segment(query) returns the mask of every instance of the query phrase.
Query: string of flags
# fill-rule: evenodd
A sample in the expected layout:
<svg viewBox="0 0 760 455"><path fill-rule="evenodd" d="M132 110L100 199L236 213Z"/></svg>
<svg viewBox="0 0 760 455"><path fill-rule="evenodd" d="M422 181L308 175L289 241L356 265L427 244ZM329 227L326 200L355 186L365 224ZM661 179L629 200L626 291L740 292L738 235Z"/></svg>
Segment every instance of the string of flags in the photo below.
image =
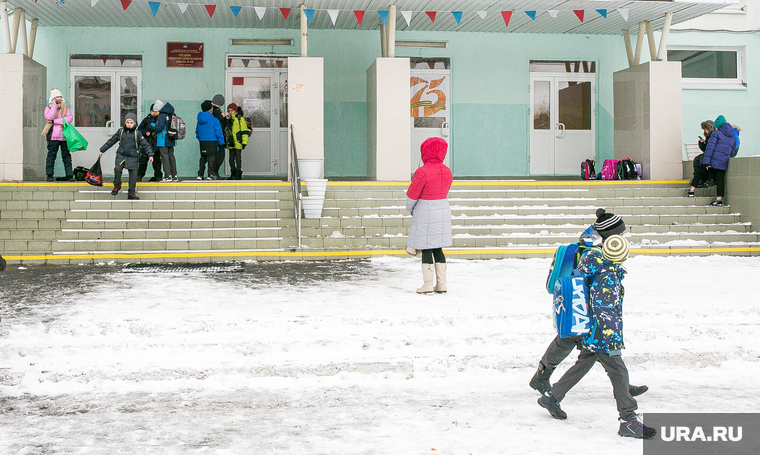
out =
<svg viewBox="0 0 760 455"><path fill-rule="evenodd" d="M326 11L334 26L340 12L352 12L359 25L361 25L368 11L362 10L316 9L311 8L302 10L310 24L316 11ZM190 6L203 6L212 19L216 11L216 5L196 4L177 2L148 1L153 17L157 15L162 4L175 4L183 15ZM278 9L284 20L288 20L292 9L284 8L257 6L228 6L231 12L236 19L243 8L253 8L259 20L262 20L269 9ZM457 24L460 24L464 14L462 11L423 11L433 24L440 13L448 13L452 14ZM532 21L536 20L539 12L546 12L551 18L556 19L560 13L569 13L569 10L549 10L543 11L532 10L524 12ZM414 14L422 11L399 11L409 27ZM506 27L508 27L514 11L499 11L502 17ZM586 10L571 10L580 22L584 23ZM628 21L629 8L618 8L616 10L624 20ZM389 14L388 10L376 11L385 26ZM126 11L134 0L119 0L123 11ZM609 10L605 9L596 9L595 12L599 14L602 18L607 19ZM491 11L475 11L481 20L485 19ZM95 7L99 0L91 0L91 6ZM60 0L61 4L66 0Z"/></svg>

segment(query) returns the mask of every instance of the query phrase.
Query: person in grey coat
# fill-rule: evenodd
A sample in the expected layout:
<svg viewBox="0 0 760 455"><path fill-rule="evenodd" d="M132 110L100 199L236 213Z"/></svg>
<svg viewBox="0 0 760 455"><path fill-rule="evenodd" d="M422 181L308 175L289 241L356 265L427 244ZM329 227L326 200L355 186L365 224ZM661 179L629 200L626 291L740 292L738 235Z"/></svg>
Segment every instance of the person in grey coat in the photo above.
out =
<svg viewBox="0 0 760 455"><path fill-rule="evenodd" d="M443 162L449 145L443 138L431 137L424 141L420 146L423 166L416 170L406 194L406 208L412 215L412 224L409 231L407 243L407 251L421 250L422 260L423 286L416 293L424 294L435 292L446 293L446 263L442 248L452 245L451 211L447 198L453 179L452 172ZM437 283L433 286L434 278Z"/></svg>
<svg viewBox="0 0 760 455"><path fill-rule="evenodd" d="M100 157L115 144L119 141L119 146L116 152L115 166L114 171L114 187L110 194L117 195L122 185L121 175L124 169L128 169L129 179L128 199L133 200L140 199L136 195L136 190L137 174L139 165L140 149L145 150L149 158L149 162L153 163L153 157L154 153L152 148L145 138L142 133L137 130L137 118L135 114L131 113L126 115L124 127L119 129L100 149L99 156Z"/></svg>

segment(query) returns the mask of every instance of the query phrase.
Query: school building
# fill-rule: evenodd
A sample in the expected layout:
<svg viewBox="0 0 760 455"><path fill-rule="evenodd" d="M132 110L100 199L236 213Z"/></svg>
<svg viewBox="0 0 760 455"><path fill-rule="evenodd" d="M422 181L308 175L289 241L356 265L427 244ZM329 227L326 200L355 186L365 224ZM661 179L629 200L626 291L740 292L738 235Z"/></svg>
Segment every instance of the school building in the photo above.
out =
<svg viewBox="0 0 760 455"><path fill-rule="evenodd" d="M752 125L760 124L758 68L760 13L757 3L744 0L664 0L586 1L548 0L445 1L269 0L203 0L199 3L135 0L0 0L2 36L0 71L0 181L43 180L46 148L40 132L50 89L57 86L74 112L74 125L90 141L90 148L73 154L74 166L91 166L102 143L121 126L127 112L143 118L156 98L172 104L187 124L188 135L175 150L180 177L196 177L199 149L194 137L195 119L202 101L219 93L242 108L252 124L252 143L243 153L243 175L255 179L286 179L291 128L300 156L324 157L324 178L405 181L419 164L419 144L429 136L442 136L451 144L447 160L456 178L553 177L577 176L582 160L629 156L644 164L645 179L681 179L684 143L696 142L700 122L721 115L743 127L741 155L755 154L760 136ZM64 175L59 158L55 175ZM110 174L110 161L104 162L104 173Z"/></svg>

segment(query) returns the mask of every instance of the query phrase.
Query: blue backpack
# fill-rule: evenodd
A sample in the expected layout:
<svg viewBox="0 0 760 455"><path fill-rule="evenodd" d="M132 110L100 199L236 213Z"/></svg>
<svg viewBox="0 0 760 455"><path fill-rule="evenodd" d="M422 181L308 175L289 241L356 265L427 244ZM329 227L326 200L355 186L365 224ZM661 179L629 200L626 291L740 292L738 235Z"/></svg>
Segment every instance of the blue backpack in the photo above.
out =
<svg viewBox="0 0 760 455"><path fill-rule="evenodd" d="M582 336L591 333L592 319L589 312L588 301L588 292L586 278L577 270L573 270L573 275L565 277L561 277L556 280L553 292L553 323L559 337L564 338L571 336Z"/></svg>
<svg viewBox="0 0 760 455"><path fill-rule="evenodd" d="M556 281L562 277L569 277L577 266L578 261L582 252L582 246L577 243L572 244L562 245L556 249L546 282L546 289L548 293L553 294Z"/></svg>
<svg viewBox="0 0 760 455"><path fill-rule="evenodd" d="M738 154L740 142L739 137L739 130L735 128L733 128L733 133L735 141L735 143L730 156L732 158L736 156Z"/></svg>

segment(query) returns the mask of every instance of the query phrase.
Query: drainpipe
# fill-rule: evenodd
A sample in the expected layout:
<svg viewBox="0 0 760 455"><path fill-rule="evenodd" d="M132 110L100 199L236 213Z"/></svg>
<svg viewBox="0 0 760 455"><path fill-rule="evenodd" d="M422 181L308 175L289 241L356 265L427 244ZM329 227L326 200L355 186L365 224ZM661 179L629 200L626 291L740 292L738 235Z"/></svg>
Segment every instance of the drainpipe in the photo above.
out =
<svg viewBox="0 0 760 455"><path fill-rule="evenodd" d="M29 48L28 57L33 58L34 47L35 45L36 35L38 24L38 19L32 19L31 26L29 34L29 45L28 43Z"/></svg>
<svg viewBox="0 0 760 455"><path fill-rule="evenodd" d="M659 49L657 55L657 60L662 61L665 56L667 40L672 19L673 13L666 13L662 32L660 40L660 44Z"/></svg>
<svg viewBox="0 0 760 455"><path fill-rule="evenodd" d="M2 28L3 37L4 41L4 53L11 53L11 38L9 26L8 21L8 14L6 8L6 0L0 0L0 20Z"/></svg>
<svg viewBox="0 0 760 455"><path fill-rule="evenodd" d="M390 6L389 11L389 17L387 22L388 26L387 35L387 56L391 58L395 58L395 43L396 21L396 8L395 4Z"/></svg>
<svg viewBox="0 0 760 455"><path fill-rule="evenodd" d="M301 42L301 57L307 57L308 33L307 26L308 28L308 22L307 18L305 14L305 4L301 4L299 8L300 8L300 20Z"/></svg>

